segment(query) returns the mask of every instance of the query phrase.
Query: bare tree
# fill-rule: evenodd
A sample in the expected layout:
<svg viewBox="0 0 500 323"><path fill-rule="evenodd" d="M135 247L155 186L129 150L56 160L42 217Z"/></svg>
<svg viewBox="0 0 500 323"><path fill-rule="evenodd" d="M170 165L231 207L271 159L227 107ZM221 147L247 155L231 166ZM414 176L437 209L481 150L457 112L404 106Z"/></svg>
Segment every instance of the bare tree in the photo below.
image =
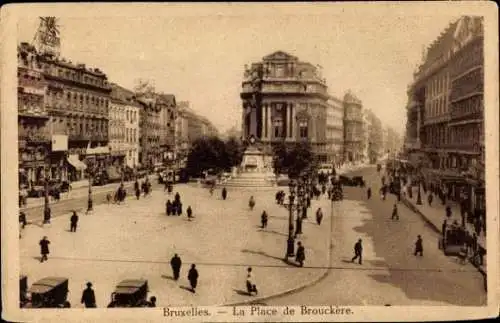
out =
<svg viewBox="0 0 500 323"><path fill-rule="evenodd" d="M150 94L155 93L155 88L154 81L152 80L148 80L140 78L135 80L136 85L134 87L134 92L138 94Z"/></svg>

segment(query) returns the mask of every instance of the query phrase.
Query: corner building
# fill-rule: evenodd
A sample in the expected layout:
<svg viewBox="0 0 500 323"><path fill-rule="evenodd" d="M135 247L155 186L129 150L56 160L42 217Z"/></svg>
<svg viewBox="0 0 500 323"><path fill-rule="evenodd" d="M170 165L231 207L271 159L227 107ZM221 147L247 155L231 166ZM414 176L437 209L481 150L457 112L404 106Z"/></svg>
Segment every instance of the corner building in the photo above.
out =
<svg viewBox="0 0 500 323"><path fill-rule="evenodd" d="M468 210L485 214L484 179L484 115L483 90L484 86L483 17L463 16L449 25L429 47L422 63L414 74L414 80L408 89L408 103L407 110L408 116L405 147L421 171L425 181L443 189L448 199L458 202Z"/></svg>
<svg viewBox="0 0 500 323"><path fill-rule="evenodd" d="M17 94L18 102L18 134L19 156L19 184L29 188L33 185L38 185L42 184L46 174L46 166L50 163L48 159L51 151L51 143L50 130L47 125L49 118L48 112L44 103L44 97L46 89L46 82L44 76L41 62L34 47L26 43L21 43L18 47L18 90Z"/></svg>
<svg viewBox="0 0 500 323"><path fill-rule="evenodd" d="M327 100L329 99L325 80L320 77L318 69L310 63L301 61L296 57L282 51L277 51L263 58L261 62L252 63L250 67L245 66L245 70L241 96L243 103L242 117L243 121L243 135L246 140L252 136L264 146L269 154L273 144L281 141L290 144L305 141L309 141L319 162L327 162L328 158L326 131Z"/></svg>

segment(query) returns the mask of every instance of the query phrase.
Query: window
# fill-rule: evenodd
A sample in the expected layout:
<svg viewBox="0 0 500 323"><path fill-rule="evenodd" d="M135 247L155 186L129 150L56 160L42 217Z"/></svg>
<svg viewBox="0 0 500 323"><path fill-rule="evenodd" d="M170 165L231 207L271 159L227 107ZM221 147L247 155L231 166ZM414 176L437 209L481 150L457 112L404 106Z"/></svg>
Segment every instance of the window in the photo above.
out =
<svg viewBox="0 0 500 323"><path fill-rule="evenodd" d="M281 119L274 119L273 122L274 133L274 137L278 138L281 137L282 137L283 129L283 120Z"/></svg>
<svg viewBox="0 0 500 323"><path fill-rule="evenodd" d="M306 120L303 120L299 122L299 132L300 138L307 138L308 136L308 124Z"/></svg>

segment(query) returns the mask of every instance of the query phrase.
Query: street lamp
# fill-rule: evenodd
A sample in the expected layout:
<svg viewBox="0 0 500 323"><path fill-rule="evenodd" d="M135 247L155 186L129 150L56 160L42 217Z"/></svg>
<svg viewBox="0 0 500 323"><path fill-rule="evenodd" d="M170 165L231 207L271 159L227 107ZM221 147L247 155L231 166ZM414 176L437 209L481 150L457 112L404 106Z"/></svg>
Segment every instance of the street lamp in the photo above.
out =
<svg viewBox="0 0 500 323"><path fill-rule="evenodd" d="M88 195L87 214L93 211L93 207L92 190L92 186L94 167L93 163L89 160L88 167L88 177L89 181L88 190Z"/></svg>
<svg viewBox="0 0 500 323"><path fill-rule="evenodd" d="M301 212L303 212L304 202L304 186L301 182L298 188L298 199L296 208L297 210L296 225L295 236L296 238L298 234L302 234L302 222L303 216L302 218Z"/></svg>
<svg viewBox="0 0 500 323"><path fill-rule="evenodd" d="M295 195L295 184L292 180L289 185L290 192L289 199L289 227L286 252L285 259L286 260L290 257L294 257L294 242L295 244L293 233L293 211Z"/></svg>
<svg viewBox="0 0 500 323"><path fill-rule="evenodd" d="M50 216L51 218L49 203L50 205L49 194L49 173L45 167L44 170L44 218L43 223L49 223L50 221Z"/></svg>
<svg viewBox="0 0 500 323"><path fill-rule="evenodd" d="M418 205L422 205L421 188L421 181L419 177L418 182L418 186L417 199L416 204Z"/></svg>

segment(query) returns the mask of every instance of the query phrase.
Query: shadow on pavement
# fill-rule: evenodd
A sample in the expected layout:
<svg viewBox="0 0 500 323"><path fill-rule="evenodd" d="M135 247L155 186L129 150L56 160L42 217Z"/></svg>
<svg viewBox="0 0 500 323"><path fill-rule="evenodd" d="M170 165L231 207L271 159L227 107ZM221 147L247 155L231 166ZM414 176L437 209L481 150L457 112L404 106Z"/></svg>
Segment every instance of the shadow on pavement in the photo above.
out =
<svg viewBox="0 0 500 323"><path fill-rule="evenodd" d="M174 277L165 275L161 275L161 278L170 280L175 281Z"/></svg>
<svg viewBox="0 0 500 323"><path fill-rule="evenodd" d="M251 296L248 292L243 290L233 289L234 292L239 295L246 296Z"/></svg>
<svg viewBox="0 0 500 323"><path fill-rule="evenodd" d="M293 262L288 259L283 259L282 257L278 257L271 255L268 254L262 251L255 251L246 249L242 249L241 252L246 253L254 254L259 255L273 259L278 260L288 265L292 265L296 267L299 267L299 265L294 262Z"/></svg>
<svg viewBox="0 0 500 323"><path fill-rule="evenodd" d="M261 232L275 234L283 236L288 236L288 234L283 233L276 231L272 230L268 230L262 229L259 225L260 230L256 230L259 232Z"/></svg>
<svg viewBox="0 0 500 323"><path fill-rule="evenodd" d="M193 293L195 292L189 287L185 286L179 286L179 288L190 292Z"/></svg>

